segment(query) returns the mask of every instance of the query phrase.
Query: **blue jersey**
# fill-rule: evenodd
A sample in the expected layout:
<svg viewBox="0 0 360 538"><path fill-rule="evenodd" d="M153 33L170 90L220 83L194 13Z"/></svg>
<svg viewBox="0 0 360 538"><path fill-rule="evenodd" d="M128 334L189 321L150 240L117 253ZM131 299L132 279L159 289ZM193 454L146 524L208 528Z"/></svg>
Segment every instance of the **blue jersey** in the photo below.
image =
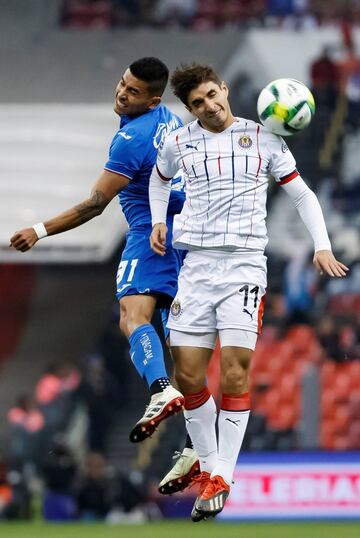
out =
<svg viewBox="0 0 360 538"><path fill-rule="evenodd" d="M169 307L177 291L177 278L182 263L183 253L172 248L171 241L173 215L181 211L185 197L181 182L175 178L172 182L167 221L168 230L166 255L162 257L154 253L150 248L149 237L152 228L148 189L150 176L156 161L158 149L167 134L181 126L183 122L162 104L140 116L121 116L120 126L111 143L108 161L105 165L105 169L129 177L130 183L119 194L120 203L129 226L125 248L123 251L117 274L117 296L118 300L127 295L156 295L158 307Z"/></svg>
<svg viewBox="0 0 360 538"><path fill-rule="evenodd" d="M138 116L121 116L120 127L112 141L109 152L109 159L105 165L105 169L125 176L130 179L128 186L121 191L119 195L120 203L131 232L137 230L142 231L151 229L151 216L148 191L151 172L155 163L158 149L167 134L183 125L180 118L175 115L164 105L160 104L156 108ZM172 189L170 197L168 213L170 228L172 228L172 216L181 211L185 196L183 190Z"/></svg>

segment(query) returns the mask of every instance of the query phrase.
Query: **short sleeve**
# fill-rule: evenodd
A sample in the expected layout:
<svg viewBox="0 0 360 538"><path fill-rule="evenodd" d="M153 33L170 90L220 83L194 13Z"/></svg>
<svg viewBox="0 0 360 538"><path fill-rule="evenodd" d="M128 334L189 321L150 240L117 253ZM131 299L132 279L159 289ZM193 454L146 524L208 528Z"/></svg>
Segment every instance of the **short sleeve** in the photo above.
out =
<svg viewBox="0 0 360 538"><path fill-rule="evenodd" d="M287 183L299 175L299 174L296 168L296 162L286 143L281 136L270 134L270 135L267 141L267 145L270 152L270 158L269 171L278 184L283 184Z"/></svg>
<svg viewBox="0 0 360 538"><path fill-rule="evenodd" d="M115 136L110 147L109 154L109 158L104 167L105 169L125 176L132 180L143 164L144 153L143 149L144 145L143 137L136 133L130 129L126 130L119 130Z"/></svg>
<svg viewBox="0 0 360 538"><path fill-rule="evenodd" d="M174 177L177 173L180 168L177 161L177 157L175 153L175 140L174 135L169 135L171 136L166 137L164 141L159 148L157 158L156 167L159 174L162 179L168 180Z"/></svg>

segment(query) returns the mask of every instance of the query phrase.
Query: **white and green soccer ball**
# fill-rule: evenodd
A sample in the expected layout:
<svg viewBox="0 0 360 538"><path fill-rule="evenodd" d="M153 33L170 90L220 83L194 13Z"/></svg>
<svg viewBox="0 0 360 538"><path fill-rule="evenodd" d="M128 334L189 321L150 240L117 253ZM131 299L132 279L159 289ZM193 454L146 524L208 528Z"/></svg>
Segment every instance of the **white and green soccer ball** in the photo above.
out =
<svg viewBox="0 0 360 538"><path fill-rule="evenodd" d="M276 134L283 136L287 136L292 135L301 131L309 125L315 112L315 103L313 95L307 87L298 80L286 78L271 81L261 92L258 98L257 106L257 110L260 121L267 129Z"/></svg>

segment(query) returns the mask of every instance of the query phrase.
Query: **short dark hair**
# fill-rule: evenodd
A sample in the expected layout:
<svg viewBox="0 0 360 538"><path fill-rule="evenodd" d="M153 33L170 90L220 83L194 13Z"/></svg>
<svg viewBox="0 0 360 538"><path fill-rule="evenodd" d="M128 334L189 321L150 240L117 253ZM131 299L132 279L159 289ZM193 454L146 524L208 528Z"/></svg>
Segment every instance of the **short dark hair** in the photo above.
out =
<svg viewBox="0 0 360 538"><path fill-rule="evenodd" d="M188 99L189 93L203 83L211 81L215 83L219 86L221 85L221 81L215 71L211 66L194 63L190 65L181 64L181 66L177 67L171 77L171 86L176 96L188 107Z"/></svg>
<svg viewBox="0 0 360 538"><path fill-rule="evenodd" d="M147 83L151 93L157 96L162 96L167 84L169 75L169 70L163 62L157 58L153 57L144 57L137 60L130 65L129 68L133 76Z"/></svg>

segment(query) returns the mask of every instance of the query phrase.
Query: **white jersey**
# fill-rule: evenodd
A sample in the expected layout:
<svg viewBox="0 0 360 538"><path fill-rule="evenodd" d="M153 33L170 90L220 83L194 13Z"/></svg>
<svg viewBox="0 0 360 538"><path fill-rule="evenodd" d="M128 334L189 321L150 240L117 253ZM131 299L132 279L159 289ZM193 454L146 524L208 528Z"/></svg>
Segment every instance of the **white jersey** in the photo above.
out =
<svg viewBox="0 0 360 538"><path fill-rule="evenodd" d="M273 176L278 183L283 184L298 176L295 160L282 138L268 131L262 126L250 120L237 117L235 122L221 133L214 133L202 128L197 120L190 123L170 134L159 151L157 161L157 171L163 179L172 178L180 168L184 171L186 195L186 200L180 215L175 215L173 230L173 245L177 248L188 249L192 247L248 249L263 251L268 241L265 221L266 215L266 203L269 174Z"/></svg>

